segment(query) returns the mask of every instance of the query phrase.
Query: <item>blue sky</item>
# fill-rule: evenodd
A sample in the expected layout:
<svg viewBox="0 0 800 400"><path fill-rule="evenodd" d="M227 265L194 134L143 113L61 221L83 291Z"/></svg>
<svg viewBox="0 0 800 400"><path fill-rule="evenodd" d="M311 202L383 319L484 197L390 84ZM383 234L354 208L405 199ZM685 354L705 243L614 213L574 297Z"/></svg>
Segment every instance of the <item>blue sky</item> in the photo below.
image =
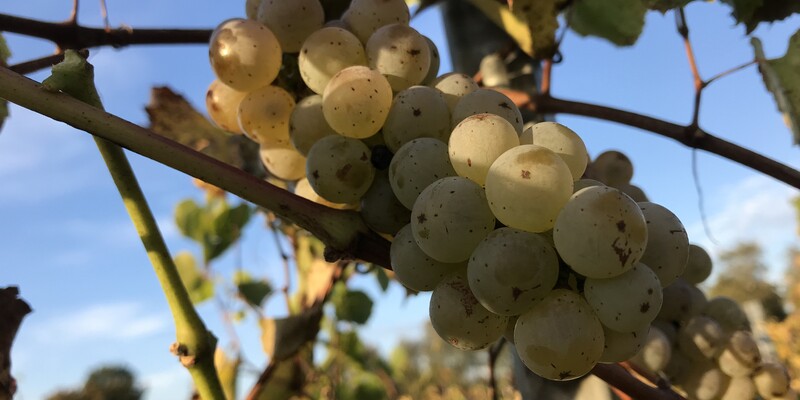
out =
<svg viewBox="0 0 800 400"><path fill-rule="evenodd" d="M17 284L35 311L24 322L13 352L14 372L20 383L19 400L40 399L53 390L80 384L90 368L106 363L123 362L132 367L148 388L148 399L184 398L190 387L190 379L167 350L174 337L168 308L148 262L90 136L15 106L0 136L0 285ZM636 169L633 182L643 188L652 200L671 208L687 226L691 241L703 244L713 254L742 240L756 240L766 249L772 279L780 281L787 246L798 243L794 215L787 202L797 191L747 168L704 152L697 155L709 226L721 246L713 246L703 232L691 172L691 151L676 142L630 128L586 118L564 116L557 119L582 135L592 156L610 148L624 151L633 161ZM693 93L691 77L672 15L650 14L642 37L635 47L619 49L601 40L567 34L563 49L565 61L554 68L552 92L557 96L629 109L680 123L690 120ZM108 111L146 125L145 105L152 85L168 85L201 107L206 88L212 78L204 45L94 49L90 60L96 67L98 86ZM754 67L717 81L705 91L700 123L708 131L799 168L798 148L791 146L790 135ZM753 59L743 27L735 26L726 8L716 3L693 2L686 11L701 74L706 77ZM243 2L171 0L131 2L108 0L111 24L139 27L212 27L224 19L243 15ZM427 316L427 296L406 299L396 285L385 295L368 279L356 283L375 295L377 307L363 333L364 339L387 352L401 337L417 337ZM173 252L199 249L179 235L171 219L174 206L180 199L200 196L186 176L138 156L130 158ZM251 224L240 250L244 266L279 283L283 278L270 236L259 221ZM71 1L35 0L5 3L1 12L58 21L69 15ZM769 57L782 56L789 36L800 27L800 17L757 29ZM414 26L439 44L443 56L442 73L450 69L437 10L428 10L415 19ZM8 34L15 63L52 52L51 44ZM264 362L252 318L238 330L249 359L259 368ZM226 338L214 306L209 304L199 307L204 319L225 343ZM81 22L95 26L101 23L97 2L83 2L80 15ZM237 259L232 252L220 259L218 273L229 277ZM266 304L268 314L279 316L286 310L278 300ZM31 77L42 80L46 72Z"/></svg>

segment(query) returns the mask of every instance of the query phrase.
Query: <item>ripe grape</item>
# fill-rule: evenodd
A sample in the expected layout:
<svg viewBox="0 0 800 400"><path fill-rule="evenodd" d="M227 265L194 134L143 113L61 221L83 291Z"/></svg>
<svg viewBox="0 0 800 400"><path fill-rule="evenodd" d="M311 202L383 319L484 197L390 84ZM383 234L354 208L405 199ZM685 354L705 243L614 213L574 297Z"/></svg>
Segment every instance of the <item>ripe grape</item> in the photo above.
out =
<svg viewBox="0 0 800 400"><path fill-rule="evenodd" d="M581 178L586 168L588 161L588 154L583 140L573 131L565 126L555 122L540 122L525 129L520 137L520 143L525 144L533 144L548 148L557 154L563 159L571 171L573 180L577 180Z"/></svg>
<svg viewBox="0 0 800 400"><path fill-rule="evenodd" d="M365 144L358 140L337 135L332 135L321 139L314 144L307 155L306 174L310 184L316 193L332 202L343 203L356 203L366 193L372 182L375 171L370 161L370 151Z"/></svg>
<svg viewBox="0 0 800 400"><path fill-rule="evenodd" d="M570 171L561 158L548 149L534 145L521 145L506 151L491 165L486 180L486 192L489 204L496 217L504 224L519 229L534 232L543 232L553 228L556 217L572 193L572 181Z"/></svg>
<svg viewBox="0 0 800 400"><path fill-rule="evenodd" d="M572 195L557 217L554 230L554 239L557 250L566 263L576 272L587 277L596 278L610 278L621 274L630 269L641 258L647 243L647 233L646 222L638 205L618 190L610 187L593 186L585 188Z"/></svg>
<svg viewBox="0 0 800 400"><path fill-rule="evenodd" d="M599 362L604 363L613 363L625 361L636 355L642 348L647 338L650 327L649 325L644 325L632 332L618 332L603 325L605 341L604 350Z"/></svg>
<svg viewBox="0 0 800 400"><path fill-rule="evenodd" d="M729 383L730 379L710 362L706 362L694 363L688 373L685 381L682 386L689 396L690 399L703 400L712 400L719 399L724 393Z"/></svg>
<svg viewBox="0 0 800 400"><path fill-rule="evenodd" d="M479 89L479 86L475 83L471 77L461 73L451 72L437 77L430 85L443 93L450 112L452 113L457 104L462 97Z"/></svg>
<svg viewBox="0 0 800 400"><path fill-rule="evenodd" d="M298 66L301 77L308 87L317 94L322 94L331 78L342 69L356 65L367 66L366 54L362 43L351 33L345 29L334 27L325 27L314 32L305 40L298 56Z"/></svg>
<svg viewBox="0 0 800 400"><path fill-rule="evenodd" d="M289 143L284 145L261 146L259 152L260 157L264 165L269 173L278 178L285 180L297 180L305 176L306 166L306 158L300 153Z"/></svg>
<svg viewBox="0 0 800 400"><path fill-rule="evenodd" d="M404 0L352 0L348 9L342 16L342 20L348 25L350 29L359 39L362 43L366 43L372 34L381 27L386 25L395 23L408 24L410 17L407 5Z"/></svg>
<svg viewBox="0 0 800 400"><path fill-rule="evenodd" d="M219 25L214 31L210 39L209 55L211 66L218 79L227 85L239 91L250 91L271 83L277 76L282 64L282 54L279 42L275 36L267 27L253 20L239 19L230 19Z"/></svg>
<svg viewBox="0 0 800 400"><path fill-rule="evenodd" d="M239 105L238 116L240 126L248 137L264 146L284 146L290 144L289 133L289 126L290 118L295 106L295 102L292 95L282 88L275 86L264 86L247 94Z"/></svg>
<svg viewBox="0 0 800 400"><path fill-rule="evenodd" d="M757 397L757 390L755 384L749 376L743 377L735 377L731 379L720 400L751 400ZM797 395L790 399L793 400L797 400Z"/></svg>
<svg viewBox="0 0 800 400"><path fill-rule="evenodd" d="M372 136L380 130L388 114L392 101L392 89L385 77L378 72L363 66L351 66L340 71L332 77L324 91L323 98L323 112L326 120L335 131L344 136L360 139Z"/></svg>
<svg viewBox="0 0 800 400"><path fill-rule="evenodd" d="M428 85L432 83L436 78L438 76L438 72L440 68L440 56L438 48L432 40L426 36L422 35L428 44L430 52L430 65L427 73L425 77L422 81L422 85Z"/></svg>
<svg viewBox="0 0 800 400"><path fill-rule="evenodd" d="M790 389L789 385L790 381L786 368L781 364L773 362L767 362L758 367L752 377L758 392L761 396L769 399L784 396L788 393Z"/></svg>
<svg viewBox="0 0 800 400"><path fill-rule="evenodd" d="M733 300L724 296L720 296L709 300L702 312L702 314L711 318L718 322L722 329L728 333L732 333L738 330L750 330L750 326L749 321L746 315L739 305Z"/></svg>
<svg viewBox="0 0 800 400"><path fill-rule="evenodd" d="M639 366L652 373L657 373L665 368L668 364L673 353L671 344L665 334L655 327L650 327L644 344L641 349L630 361Z"/></svg>
<svg viewBox="0 0 800 400"><path fill-rule="evenodd" d="M624 184L618 186L619 191L620 190L637 202L648 202L649 200L643 190L637 186L632 184Z"/></svg>
<svg viewBox="0 0 800 400"><path fill-rule="evenodd" d="M487 113L494 114L502 117L508 121L513 127L518 137L522 132L523 119L519 110L512 100L505 95L495 90L480 88L465 95L459 100L452 112L452 120L451 125L455 127L466 118L472 115Z"/></svg>
<svg viewBox="0 0 800 400"><path fill-rule="evenodd" d="M596 364L602 355L604 346L604 335L602 325L589 306L580 295L566 289L555 289L528 311L518 317L514 333L515 345L520 358L529 369L538 375L547 379L560 381L575 379L588 373Z"/></svg>
<svg viewBox="0 0 800 400"><path fill-rule="evenodd" d="M369 189L364 195L361 200L361 206L360 213L366 224L372 229L378 232L393 235L404 226L407 225L410 219L410 212L396 197L389 182L388 171L377 171Z"/></svg>
<svg viewBox="0 0 800 400"><path fill-rule="evenodd" d="M470 287L473 293L483 306L494 313L502 315L518 315L528 310L539 300L552 290L558 278L558 258L552 245L540 235L505 227L491 232L475 249L470 257L467 269Z"/></svg>
<svg viewBox="0 0 800 400"><path fill-rule="evenodd" d="M325 21L324 10L319 0L294 0L290 1L280 0L263 0L258 10L257 20L269 28L277 38L284 53L297 53L308 36L322 27Z"/></svg>
<svg viewBox="0 0 800 400"><path fill-rule="evenodd" d="M337 209L353 209L357 208L357 204L335 203L328 200L317 194L311 186L307 178L304 177L295 184L294 194L314 202L320 204Z"/></svg>
<svg viewBox="0 0 800 400"><path fill-rule="evenodd" d="M411 86L420 84L426 76L430 65L430 48L425 38L414 29L405 24L397 23L383 26L373 33L366 44L366 53L370 68L376 69L386 77L392 88L396 92L406 89Z"/></svg>
<svg viewBox="0 0 800 400"><path fill-rule="evenodd" d="M312 95L301 100L294 108L290 116L289 133L291 142L301 154L306 155L315 142L326 136L337 134L330 126L325 119L322 108L322 95Z"/></svg>
<svg viewBox="0 0 800 400"><path fill-rule="evenodd" d="M658 319L675 324L680 324L687 320L699 312L700 307L692 303L694 299L690 285L681 279L679 279L663 289L663 300L662 307L657 317Z"/></svg>
<svg viewBox="0 0 800 400"><path fill-rule="evenodd" d="M655 203L643 202L638 203L647 222L648 237L646 249L640 260L655 272L664 288L684 273L689 253L689 244L687 234L680 220L668 209Z"/></svg>
<svg viewBox="0 0 800 400"><path fill-rule="evenodd" d="M439 140L431 138L419 138L411 141L402 146L393 157L389 167L389 178L392 189L399 202L409 209L413 208L415 202L422 191L432 183L442 178L456 175L447 155L447 145Z"/></svg>
<svg viewBox="0 0 800 400"><path fill-rule="evenodd" d="M210 118L218 127L229 132L239 134L243 133L238 122L238 110L240 102L248 93L238 91L226 85L217 79L215 79L208 88L206 95L206 108Z"/></svg>
<svg viewBox="0 0 800 400"><path fill-rule="evenodd" d="M689 320L685 327L679 332L678 343L682 351L690 358L697 361L701 361L705 359L709 359L716 356L725 344L726 337L720 325L713 319L703 316L695 316Z"/></svg>
<svg viewBox="0 0 800 400"><path fill-rule="evenodd" d="M469 288L466 271L458 271L444 278L435 288L431 296L429 310L431 323L434 329L440 337L455 347L464 350L475 350L484 348L499 338L505 330L507 323L507 317L494 314L484 308L473 295Z"/></svg>
<svg viewBox="0 0 800 400"><path fill-rule="evenodd" d="M462 121L453 129L449 139L448 147L450 160L456 172L461 176L469 178L479 184L484 185L488 171L495 160L508 150L519 145L518 137L513 127L504 119L497 115L484 113L470 116Z"/></svg>
<svg viewBox="0 0 800 400"><path fill-rule="evenodd" d="M397 232L392 243L390 251L391 265L397 280L406 287L418 291L432 291L445 276L460 270L466 270L466 263L442 263L431 258L422 251L416 243L413 236L411 224L407 224Z"/></svg>
<svg viewBox="0 0 800 400"><path fill-rule="evenodd" d="M602 182L592 179L585 178L577 180L573 183L573 194L578 191L584 188L594 186L606 186Z"/></svg>
<svg viewBox="0 0 800 400"><path fill-rule="evenodd" d="M662 303L662 295L661 286L657 277L650 268L642 263L638 263L621 275L610 278L600 279L587 278L584 285L584 296L595 312L602 323L611 329L621 332L632 332L650 324L657 315Z"/></svg>
<svg viewBox="0 0 800 400"><path fill-rule="evenodd" d="M687 265L682 276L686 281L694 284L698 284L706 280L711 273L712 269L712 260L706 251L701 247L694 244L690 244Z"/></svg>
<svg viewBox="0 0 800 400"><path fill-rule="evenodd" d="M495 219L486 201L486 197L482 188L468 179L460 177L447 177L434 182L425 189L419 196L413 207L411 221L414 238L422 250L432 258L442 262L454 263L467 260L474 249L494 228Z"/></svg>
<svg viewBox="0 0 800 400"><path fill-rule="evenodd" d="M718 363L721 370L729 376L734 377L745 377L755 370L758 365L761 361L761 355L757 344L752 334L746 331L736 331L731 336L719 356Z"/></svg>
<svg viewBox="0 0 800 400"><path fill-rule="evenodd" d="M617 187L629 183L633 175L633 166L629 158L624 154L618 151L611 150L600 154L592 163L592 170L599 180L610 186Z"/></svg>
<svg viewBox="0 0 800 400"><path fill-rule="evenodd" d="M425 137L435 138L447 143L451 132L449 119L450 113L442 93L435 89L425 86L414 86L398 93L395 97L382 130L386 145L391 151L396 152L406 143L416 138Z"/></svg>

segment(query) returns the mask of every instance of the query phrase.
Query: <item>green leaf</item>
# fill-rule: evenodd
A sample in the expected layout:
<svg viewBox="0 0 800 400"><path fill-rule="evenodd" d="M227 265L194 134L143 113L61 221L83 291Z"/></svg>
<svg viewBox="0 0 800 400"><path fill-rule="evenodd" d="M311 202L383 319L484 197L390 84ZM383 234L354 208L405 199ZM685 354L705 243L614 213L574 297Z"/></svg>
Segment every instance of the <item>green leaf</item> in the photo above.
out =
<svg viewBox="0 0 800 400"><path fill-rule="evenodd" d="M252 216L252 209L246 204L240 204L232 209L224 198L210 198L207 204L202 207L193 200L189 199L183 201L176 207L175 216L176 224L183 235L190 238L199 243L203 247L204 261L207 264L227 250L234 242L240 238L242 230Z"/></svg>
<svg viewBox="0 0 800 400"><path fill-rule="evenodd" d="M174 261L178 270L181 280L186 288L193 304L198 304L212 297L214 293L214 287L213 282L204 275L199 269L192 254L188 252L180 252L174 257Z"/></svg>
<svg viewBox="0 0 800 400"><path fill-rule="evenodd" d="M656 10L662 13L666 13L667 11L685 6L693 0L645 0L644 2L648 8L652 10Z"/></svg>
<svg viewBox="0 0 800 400"><path fill-rule="evenodd" d="M363 371L355 377L353 384L354 386L352 395L352 399L365 400L379 400L388 399L388 395L384 383L376 374L367 371Z"/></svg>
<svg viewBox="0 0 800 400"><path fill-rule="evenodd" d="M384 293L389 287L390 279L387 274L385 269L381 268L383 267L376 266L374 269L377 281L379 285Z"/></svg>
<svg viewBox="0 0 800 400"><path fill-rule="evenodd" d="M331 296L331 301L335 308L336 315L339 320L348 321L363 325L369 318L372 310L373 302L367 294L362 291L352 291L347 289L345 285L338 282Z"/></svg>
<svg viewBox="0 0 800 400"><path fill-rule="evenodd" d="M240 270L234 274L233 280L239 292L239 296L249 304L255 307L260 307L266 297L272 293L272 288L266 280L254 280L246 271Z"/></svg>
<svg viewBox="0 0 800 400"><path fill-rule="evenodd" d="M795 13L800 13L800 1L794 0L721 0L733 8L732 14L738 23L744 24L749 35L761 22L773 22L785 19Z"/></svg>
<svg viewBox="0 0 800 400"><path fill-rule="evenodd" d="M203 211L197 203L191 199L187 199L180 202L177 206L175 212L175 222L181 234L198 242L202 242L203 234Z"/></svg>
<svg viewBox="0 0 800 400"><path fill-rule="evenodd" d="M759 63L759 68L767 89L774 95L779 111L783 114L785 123L791 130L793 134L793 141L795 145L800 144L800 29L790 38L788 49L783 57L770 60L766 60L760 40L756 38L751 39L757 60L764 60Z"/></svg>
<svg viewBox="0 0 800 400"><path fill-rule="evenodd" d="M647 8L641 0L577 0L572 7L570 19L570 27L576 32L584 36L591 35L603 38L619 46L629 46L634 44L643 30Z"/></svg>

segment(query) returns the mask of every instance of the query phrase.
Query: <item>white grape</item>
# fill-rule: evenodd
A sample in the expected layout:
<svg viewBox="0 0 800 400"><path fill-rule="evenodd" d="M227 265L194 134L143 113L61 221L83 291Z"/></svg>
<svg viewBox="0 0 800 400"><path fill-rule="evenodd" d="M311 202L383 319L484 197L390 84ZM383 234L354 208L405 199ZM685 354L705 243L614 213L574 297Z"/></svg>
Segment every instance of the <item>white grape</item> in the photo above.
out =
<svg viewBox="0 0 800 400"><path fill-rule="evenodd" d="M703 316L695 316L689 320L685 327L679 332L678 343L682 351L690 358L694 360L700 361L714 357L720 352L725 343L726 337L720 325L713 319Z"/></svg>
<svg viewBox="0 0 800 400"><path fill-rule="evenodd" d="M539 122L525 129L520 137L520 143L525 144L533 144L548 148L560 156L565 162L570 169L574 181L580 179L586 169L588 162L588 152L582 139L573 131L565 126L555 122Z"/></svg>
<svg viewBox="0 0 800 400"><path fill-rule="evenodd" d="M486 180L486 192L489 204L496 217L504 224L519 229L534 232L543 232L553 228L556 218L572 194L572 181L569 169L560 157L548 149L534 145L521 145L506 151L491 165Z"/></svg>
<svg viewBox="0 0 800 400"><path fill-rule="evenodd" d="M730 298L722 296L718 296L708 301L701 314L707 316L718 322L722 329L728 333L732 333L738 330L750 330L750 325L747 316L737 302Z"/></svg>
<svg viewBox="0 0 800 400"><path fill-rule="evenodd" d="M682 386L689 396L690 399L703 400L713 400L718 399L724 394L725 390L729 383L730 379L712 363L706 361L693 364Z"/></svg>
<svg viewBox="0 0 800 400"><path fill-rule="evenodd" d="M461 97L452 112L452 126L456 126L464 119L472 115L486 113L494 114L502 117L508 121L514 128L518 137L522 132L523 119L517 106L505 95L495 90L480 88Z"/></svg>
<svg viewBox="0 0 800 400"><path fill-rule="evenodd" d="M559 254L574 271L587 277L596 278L610 278L621 274L628 270L641 258L647 243L647 231L645 219L637 203L616 189L609 187L594 186L585 188L573 194L556 218L554 233L554 240Z"/></svg>
<svg viewBox="0 0 800 400"><path fill-rule="evenodd" d="M641 188L635 185L627 183L629 184L623 184L618 186L617 188L637 202L648 202L649 200L647 196Z"/></svg>
<svg viewBox="0 0 800 400"><path fill-rule="evenodd" d="M470 257L468 265L468 275L470 287L475 296L483 306L494 313L502 315L518 315L530 309L536 301L544 297L554 287L558 277L558 258L552 245L540 235L505 227L493 231L479 244Z"/></svg>
<svg viewBox="0 0 800 400"><path fill-rule="evenodd" d="M491 165L501 155L510 149L519 145L518 137L513 127L504 119L498 115L484 113L470 116L462 121L455 127L450 135L448 145L450 160L456 172L461 176L466 177L481 185L485 183L486 177Z"/></svg>
<svg viewBox="0 0 800 400"><path fill-rule="evenodd" d="M218 79L227 85L239 91L250 91L271 83L277 76L282 63L282 54L279 42L273 33L265 26L253 20L239 19L230 19L219 25L212 34L210 40L209 55L211 66Z"/></svg>
<svg viewBox="0 0 800 400"><path fill-rule="evenodd" d="M389 182L388 172L384 170L382 171L377 171L369 190L365 193L361 200L360 214L365 223L372 229L378 232L394 235L398 230L409 223L410 217L410 212L396 197Z"/></svg>
<svg viewBox="0 0 800 400"><path fill-rule="evenodd" d="M720 400L751 400L757 397L757 390L755 384L749 376L737 377L732 378ZM797 400L797 396L795 396L790 400Z"/></svg>
<svg viewBox="0 0 800 400"><path fill-rule="evenodd" d="M599 279L587 278L584 285L584 296L604 325L619 332L631 332L650 324L659 312L662 304L662 293L661 286L657 277L647 266L641 263L637 263L631 269L620 275L611 278Z"/></svg>
<svg viewBox="0 0 800 400"><path fill-rule="evenodd" d="M298 67L302 79L311 90L318 94L324 93L325 87L333 76L344 68L357 65L366 66L367 62L366 54L362 43L350 32L344 29L335 27L326 27L312 33L305 41L298 56Z"/></svg>
<svg viewBox="0 0 800 400"><path fill-rule="evenodd" d="M647 337L641 349L630 361L639 366L652 373L656 373L663 370L668 364L672 356L672 347L667 337L657 328L651 327L648 332Z"/></svg>
<svg viewBox="0 0 800 400"><path fill-rule="evenodd" d="M594 186L606 186L602 182L592 179L584 178L586 179L582 179L576 180L573 184L573 194L578 191L584 188Z"/></svg>
<svg viewBox="0 0 800 400"><path fill-rule="evenodd" d="M335 203L328 200L317 194L311 186L307 178L304 177L295 184L294 194L319 204L321 204L331 208L340 209L353 209L357 208L357 204Z"/></svg>
<svg viewBox="0 0 800 400"><path fill-rule="evenodd" d="M454 263L467 260L475 248L494 228L495 219L487 203L483 189L472 181L461 177L448 177L436 181L424 189L413 205L411 221L414 237L421 249L432 258L442 262Z"/></svg>
<svg viewBox="0 0 800 400"><path fill-rule="evenodd" d="M409 209L413 208L415 202L422 191L432 183L442 178L456 175L447 155L447 145L439 140L431 138L419 138L411 141L402 146L393 157L389 167L389 178L392 189L401 204Z"/></svg>
<svg viewBox="0 0 800 400"><path fill-rule="evenodd" d="M592 169L599 180L610 186L617 187L629 183L633 175L633 166L629 158L624 154L618 151L611 150L600 154L592 163Z"/></svg>
<svg viewBox="0 0 800 400"><path fill-rule="evenodd" d="M644 345L647 338L650 327L649 325L645 325L632 332L618 332L603 325L605 341L604 350L599 362L604 363L613 363L625 361L636 355Z"/></svg>
<svg viewBox="0 0 800 400"><path fill-rule="evenodd" d="M686 267L682 276L687 282L694 284L699 284L706 280L711 273L712 269L712 260L706 251L701 247L694 244L690 244L689 249L689 253Z"/></svg>
<svg viewBox="0 0 800 400"><path fill-rule="evenodd" d="M337 134L329 125L325 119L322 108L322 95L312 95L301 100L294 108L290 117L289 133L291 142L301 154L306 155L315 142L326 136Z"/></svg>
<svg viewBox="0 0 800 400"><path fill-rule="evenodd" d="M238 117L238 110L240 102L248 93L235 90L216 79L210 85L207 90L206 97L206 108L210 118L217 126L229 132L239 134L243 133L239 126Z"/></svg>
<svg viewBox="0 0 800 400"><path fill-rule="evenodd" d="M473 295L469 288L465 271L458 271L444 278L435 288L431 296L429 310L431 323L434 329L440 337L455 347L464 350L477 350L485 347L499 339L505 330L507 322L507 317L494 314L484 308Z"/></svg>
<svg viewBox="0 0 800 400"><path fill-rule="evenodd" d="M258 10L257 20L270 28L279 41L283 52L290 53L298 52L306 39L310 34L322 28L325 21L324 10L319 0L262 0Z"/></svg>
<svg viewBox="0 0 800 400"><path fill-rule="evenodd" d="M464 74L452 72L437 77L430 85L442 92L451 114L459 101L462 97L479 89L479 87L472 78Z"/></svg>
<svg viewBox="0 0 800 400"><path fill-rule="evenodd" d="M785 396L790 390L790 378L784 366L778 363L772 362L764 363L757 369L753 375L753 380L759 394L765 398L773 398Z"/></svg>
<svg viewBox="0 0 800 400"><path fill-rule="evenodd" d="M306 158L300 153L289 143L284 145L261 146L259 152L260 157L262 162L270 174L278 178L285 180L297 180L305 176L306 166Z"/></svg>
<svg viewBox="0 0 800 400"><path fill-rule="evenodd" d="M240 126L248 137L264 146L284 146L290 143L289 130L290 118L295 106L295 102L293 96L285 90L276 86L264 86L247 94L239 104L238 117Z"/></svg>
<svg viewBox="0 0 800 400"><path fill-rule="evenodd" d="M436 78L438 76L438 72L440 68L440 63L441 63L439 51L435 43L431 39L426 36L423 36L428 44L430 52L430 65L427 73L425 77L422 81L422 85L428 85L432 83Z"/></svg>
<svg viewBox="0 0 800 400"><path fill-rule="evenodd" d="M406 287L418 291L431 291L446 276L457 271L466 269L466 263L442 263L431 258L424 253L415 242L412 232L411 224L407 224L397 232L392 243L390 251L391 265L397 280Z"/></svg>
<svg viewBox="0 0 800 400"><path fill-rule="evenodd" d="M352 0L349 7L342 17L342 20L348 25L350 29L359 39L363 43L367 43L368 40L376 30L383 26L395 23L408 24L410 17L407 5L404 0Z"/></svg>
<svg viewBox="0 0 800 400"><path fill-rule="evenodd" d="M323 96L323 112L326 120L335 131L344 136L360 139L372 136L380 130L388 114L392 101L392 89L385 77L378 72L363 66L351 66L340 71L332 77L325 89Z"/></svg>
<svg viewBox="0 0 800 400"><path fill-rule="evenodd" d="M396 23L383 26L375 31L370 37L365 47L368 61L370 67L379 71L386 77L395 93L411 86L420 84L426 76L430 66L430 48L425 38L414 29L405 24Z"/></svg>
<svg viewBox="0 0 800 400"><path fill-rule="evenodd" d="M604 346L604 335L602 326L590 307L579 294L565 289L555 289L528 311L518 317L514 333L514 342L520 358L529 369L541 377L552 380L570 380L583 376L594 367L602 355Z"/></svg>
<svg viewBox="0 0 800 400"><path fill-rule="evenodd" d="M640 260L655 272L664 287L669 285L684 273L689 253L689 244L687 234L681 221L668 209L655 203L643 202L638 203L647 222L648 237L647 246Z"/></svg>
<svg viewBox="0 0 800 400"><path fill-rule="evenodd" d="M757 344L752 334L746 331L736 331L730 337L727 343L720 354L718 360L719 368L727 375L733 377L745 377L754 371L761 361L761 355Z"/></svg>
<svg viewBox="0 0 800 400"><path fill-rule="evenodd" d="M372 182L375 170L370 161L370 151L365 144L358 140L337 135L332 135L321 139L313 145L307 156L306 175L314 191L324 198L337 203L356 203L366 193Z"/></svg>
<svg viewBox="0 0 800 400"><path fill-rule="evenodd" d="M398 93L394 98L386 120L382 129L386 145L392 152L397 152L401 146L414 139L422 137L431 137L447 143L450 133L449 110L441 92L435 89L424 86L414 86Z"/></svg>

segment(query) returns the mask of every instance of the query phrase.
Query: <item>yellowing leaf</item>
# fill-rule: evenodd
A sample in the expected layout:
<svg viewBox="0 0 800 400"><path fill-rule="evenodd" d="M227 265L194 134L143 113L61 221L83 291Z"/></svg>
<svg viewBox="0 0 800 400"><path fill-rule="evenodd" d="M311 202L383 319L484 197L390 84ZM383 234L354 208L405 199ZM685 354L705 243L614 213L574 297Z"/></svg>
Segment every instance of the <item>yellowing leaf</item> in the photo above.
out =
<svg viewBox="0 0 800 400"><path fill-rule="evenodd" d="M198 304L212 297L214 293L214 287L213 282L204 275L198 268L194 258L190 252L180 252L174 257L174 261L178 270L181 280L186 288L193 304Z"/></svg>
<svg viewBox="0 0 800 400"><path fill-rule="evenodd" d="M800 144L800 29L790 39L788 48L784 56L776 59L766 60L760 40L756 38L751 39L757 60L763 60L758 65L767 89L774 95L779 111L783 114L785 123L793 133L793 141L795 145Z"/></svg>
<svg viewBox="0 0 800 400"><path fill-rule="evenodd" d="M217 346L214 356L214 364L224 392L227 399L236 399L236 381L238 374L241 359L238 356L234 358L228 358L223 349Z"/></svg>
<svg viewBox="0 0 800 400"><path fill-rule="evenodd" d="M506 5L494 0L468 0L488 17L493 22L507 32L524 52L532 56L534 55L534 49L532 36L526 20L522 17L513 13Z"/></svg>
<svg viewBox="0 0 800 400"><path fill-rule="evenodd" d="M322 308L320 304L317 307L307 310L301 314L278 319L263 318L260 322L262 333L261 337L262 347L264 351L271 359L278 360L286 359L296 353L304 344L315 339L319 331L320 322L322 317Z"/></svg>

